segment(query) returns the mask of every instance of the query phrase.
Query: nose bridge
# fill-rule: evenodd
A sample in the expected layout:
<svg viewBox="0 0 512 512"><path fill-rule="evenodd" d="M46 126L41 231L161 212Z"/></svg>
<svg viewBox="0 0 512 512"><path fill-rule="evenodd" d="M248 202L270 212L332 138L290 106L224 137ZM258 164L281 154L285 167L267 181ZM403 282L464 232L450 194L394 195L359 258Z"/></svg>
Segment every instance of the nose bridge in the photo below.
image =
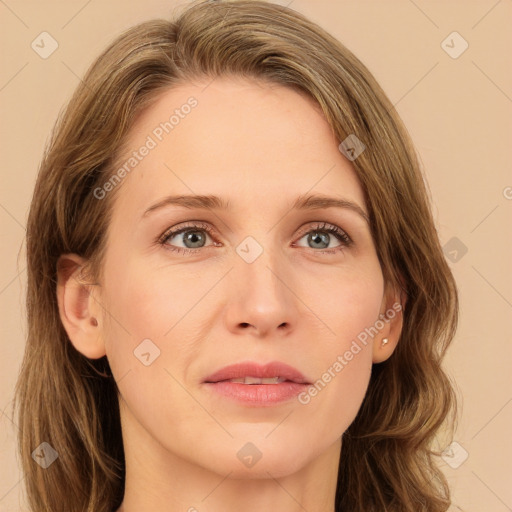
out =
<svg viewBox="0 0 512 512"><path fill-rule="evenodd" d="M236 252L238 256L238 260L236 264L237 272L251 287L254 291L261 292L270 299L270 295L282 294L281 289L283 284L278 275L283 273L285 266L282 252L273 239L273 233L259 234L257 240L255 236L248 235L236 248Z"/></svg>

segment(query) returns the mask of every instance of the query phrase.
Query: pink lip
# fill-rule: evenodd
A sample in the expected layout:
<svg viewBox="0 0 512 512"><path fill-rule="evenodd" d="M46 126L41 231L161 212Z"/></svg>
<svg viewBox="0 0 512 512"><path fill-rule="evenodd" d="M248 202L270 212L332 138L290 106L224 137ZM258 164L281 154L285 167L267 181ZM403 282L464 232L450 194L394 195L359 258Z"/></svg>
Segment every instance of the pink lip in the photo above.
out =
<svg viewBox="0 0 512 512"><path fill-rule="evenodd" d="M206 378L203 383L210 389L223 396L245 404L246 405L259 407L264 406L271 406L293 398L306 389L310 384L300 372L291 366L278 362L273 362L262 366L253 362L245 362L225 367ZM229 379L245 377L246 376L265 378L280 377L288 380L275 384L246 384L229 382Z"/></svg>
<svg viewBox="0 0 512 512"><path fill-rule="evenodd" d="M309 384L306 378L296 369L284 363L278 362L272 362L265 365L260 365L254 362L249 361L227 366L223 368L211 375L205 378L204 382L209 383L214 383L240 377L251 376L261 378L265 378L280 377L292 382L303 384Z"/></svg>

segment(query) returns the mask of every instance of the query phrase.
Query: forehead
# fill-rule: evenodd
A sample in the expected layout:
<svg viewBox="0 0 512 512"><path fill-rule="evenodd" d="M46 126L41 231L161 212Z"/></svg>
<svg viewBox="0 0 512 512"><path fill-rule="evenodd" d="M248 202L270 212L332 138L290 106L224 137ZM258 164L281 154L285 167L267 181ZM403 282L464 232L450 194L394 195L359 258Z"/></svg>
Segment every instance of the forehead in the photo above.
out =
<svg viewBox="0 0 512 512"><path fill-rule="evenodd" d="M173 193L215 195L230 198L230 203L239 206L251 204L255 206L266 201L287 201L309 192L314 192L348 197L364 207L364 197L352 164L339 151L337 141L318 104L305 94L283 85L248 79L226 77L208 81L181 84L163 92L151 106L139 117L129 133L119 166L124 164L128 170L122 184L124 201L139 208L161 195Z"/></svg>

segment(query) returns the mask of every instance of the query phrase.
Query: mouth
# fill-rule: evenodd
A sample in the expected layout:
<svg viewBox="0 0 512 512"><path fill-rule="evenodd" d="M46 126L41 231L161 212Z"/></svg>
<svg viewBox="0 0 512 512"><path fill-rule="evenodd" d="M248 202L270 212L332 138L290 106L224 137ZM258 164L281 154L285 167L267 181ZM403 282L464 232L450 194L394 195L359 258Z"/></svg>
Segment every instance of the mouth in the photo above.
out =
<svg viewBox="0 0 512 512"><path fill-rule="evenodd" d="M272 384L278 384L282 382L291 382L284 378L280 377L261 378L249 376L244 376L246 377L227 379L229 380L217 381L218 382L228 382L245 384L249 385Z"/></svg>
<svg viewBox="0 0 512 512"><path fill-rule="evenodd" d="M249 361L244 362L227 366L215 372L204 380L205 383L230 382L251 385L275 385L284 382L291 382L301 384L310 384L301 372L295 368L285 363L279 362L273 362L263 365Z"/></svg>
<svg viewBox="0 0 512 512"><path fill-rule="evenodd" d="M225 367L206 378L203 382L215 395L230 399L244 405L253 407L272 406L292 399L305 390L310 383L297 369L283 363L277 362L262 365L252 362L246 362Z"/></svg>

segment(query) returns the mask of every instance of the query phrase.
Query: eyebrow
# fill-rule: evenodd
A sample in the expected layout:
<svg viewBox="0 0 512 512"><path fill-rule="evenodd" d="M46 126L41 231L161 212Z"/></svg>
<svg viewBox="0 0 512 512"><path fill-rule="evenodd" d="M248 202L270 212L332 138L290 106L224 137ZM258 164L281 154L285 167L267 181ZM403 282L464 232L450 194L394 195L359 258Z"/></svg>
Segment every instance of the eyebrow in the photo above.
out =
<svg viewBox="0 0 512 512"><path fill-rule="evenodd" d="M193 209L230 210L231 206L230 201L214 195L172 195L164 198L148 208L141 217L145 217L152 212L168 206L175 206ZM330 208L338 208L351 210L356 213L364 219L370 225L368 214L356 203L342 198L331 197L322 195L301 195L295 201L292 206L291 210L314 210Z"/></svg>

